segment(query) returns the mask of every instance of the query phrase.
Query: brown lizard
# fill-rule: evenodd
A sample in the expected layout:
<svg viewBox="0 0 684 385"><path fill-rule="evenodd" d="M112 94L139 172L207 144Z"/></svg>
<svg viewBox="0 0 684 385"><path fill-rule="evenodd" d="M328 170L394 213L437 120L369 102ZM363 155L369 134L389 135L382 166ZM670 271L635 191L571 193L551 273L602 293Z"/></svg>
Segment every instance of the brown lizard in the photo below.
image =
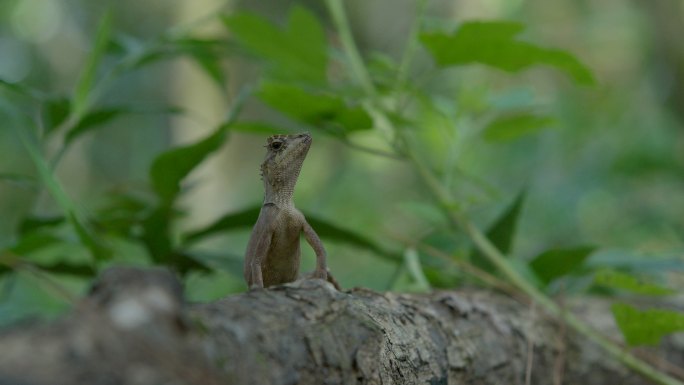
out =
<svg viewBox="0 0 684 385"><path fill-rule="evenodd" d="M307 133L292 135L275 135L268 138L266 147L267 151L266 157L261 166L261 173L265 191L265 195L258 219L254 227L246 250L244 270L244 276L249 288L262 288L294 281L298 278L300 262L300 233L304 234L305 238L316 254L316 267L311 277L330 281L339 291L339 284L328 274L326 262L326 252L318 235L307 222L304 216L294 205L292 195L303 163L312 142L311 136Z"/></svg>

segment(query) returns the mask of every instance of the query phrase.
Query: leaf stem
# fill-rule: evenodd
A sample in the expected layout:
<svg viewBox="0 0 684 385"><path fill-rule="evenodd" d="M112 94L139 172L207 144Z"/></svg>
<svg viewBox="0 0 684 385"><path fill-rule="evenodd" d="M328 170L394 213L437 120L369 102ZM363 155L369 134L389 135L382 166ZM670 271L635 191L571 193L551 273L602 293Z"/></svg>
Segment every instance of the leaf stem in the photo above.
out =
<svg viewBox="0 0 684 385"><path fill-rule="evenodd" d="M404 86L416 51L418 47L418 36L423 18L427 7L427 0L419 0L416 10L416 16L410 30L407 44L402 56L397 73L397 76L394 87L394 91L397 92L402 90Z"/></svg>
<svg viewBox="0 0 684 385"><path fill-rule="evenodd" d="M359 51L356 47L342 0L326 0L326 4L329 12L337 29L343 49L347 56L352 72L358 83L371 97L375 97L377 93Z"/></svg>

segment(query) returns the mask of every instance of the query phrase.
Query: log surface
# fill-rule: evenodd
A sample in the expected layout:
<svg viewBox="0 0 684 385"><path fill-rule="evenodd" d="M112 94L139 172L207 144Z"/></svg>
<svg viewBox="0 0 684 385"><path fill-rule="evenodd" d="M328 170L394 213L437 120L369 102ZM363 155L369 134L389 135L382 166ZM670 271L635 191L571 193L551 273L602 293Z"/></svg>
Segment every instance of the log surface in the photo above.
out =
<svg viewBox="0 0 684 385"><path fill-rule="evenodd" d="M180 286L171 273L156 269L115 268L104 273L90 294L68 316L56 322L21 324L0 332L0 384L40 385L45 384L280 384L555 384L560 378L564 384L644 384L649 383L609 358L592 343L564 330L563 326L507 296L487 291L443 291L426 294L379 293L361 289L338 293L329 283L318 280L305 280L282 286L235 295L213 303L184 305Z"/></svg>

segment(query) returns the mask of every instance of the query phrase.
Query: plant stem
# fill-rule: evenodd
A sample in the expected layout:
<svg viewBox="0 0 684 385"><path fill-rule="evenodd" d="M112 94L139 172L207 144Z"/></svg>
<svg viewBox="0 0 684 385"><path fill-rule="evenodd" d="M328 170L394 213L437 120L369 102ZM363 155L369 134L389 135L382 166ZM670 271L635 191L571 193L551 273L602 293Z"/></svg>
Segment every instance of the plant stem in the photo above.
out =
<svg viewBox="0 0 684 385"><path fill-rule="evenodd" d="M509 281L539 304L550 314L561 319L581 334L595 342L623 364L655 382L662 385L684 385L682 382L657 369L636 357L614 342L601 335L584 322L564 311L549 297L539 290L514 269L506 257L486 236L475 224L455 209L451 195L441 184L431 169L422 163L417 155L407 145L407 154L417 171L446 213L453 227L462 229L482 253ZM326 0L326 4L337 29L350 65L351 70L360 86L366 90L371 99L375 99L377 94L364 63L354 42L344 9L342 0ZM395 128L386 113L372 103L368 108L378 123L386 128ZM405 143L406 141L400 130L394 130Z"/></svg>
<svg viewBox="0 0 684 385"><path fill-rule="evenodd" d="M336 27L344 50L348 58L351 69L353 74L357 79L358 84L363 87L366 92L372 97L376 96L377 92L366 69L365 65L354 41L344 7L343 0L326 0L326 4Z"/></svg>
<svg viewBox="0 0 684 385"><path fill-rule="evenodd" d="M416 9L416 16L410 30L407 44L404 50L397 73L397 77L394 88L395 92L401 91L405 84L412 62L413 58L418 47L418 35L420 31L421 23L427 7L427 0L419 0Z"/></svg>

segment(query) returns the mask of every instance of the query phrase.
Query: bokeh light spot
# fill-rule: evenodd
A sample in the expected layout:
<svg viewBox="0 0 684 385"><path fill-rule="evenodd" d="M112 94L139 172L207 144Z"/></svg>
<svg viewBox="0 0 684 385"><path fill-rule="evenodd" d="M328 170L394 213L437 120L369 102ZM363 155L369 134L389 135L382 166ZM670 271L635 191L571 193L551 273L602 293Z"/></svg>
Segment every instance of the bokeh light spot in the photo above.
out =
<svg viewBox="0 0 684 385"><path fill-rule="evenodd" d="M57 32L63 20L63 16L59 1L55 0L46 1L42 0L21 0L16 5L11 16L12 26L16 34L23 39L29 41L36 43L44 43L54 36Z"/></svg>

